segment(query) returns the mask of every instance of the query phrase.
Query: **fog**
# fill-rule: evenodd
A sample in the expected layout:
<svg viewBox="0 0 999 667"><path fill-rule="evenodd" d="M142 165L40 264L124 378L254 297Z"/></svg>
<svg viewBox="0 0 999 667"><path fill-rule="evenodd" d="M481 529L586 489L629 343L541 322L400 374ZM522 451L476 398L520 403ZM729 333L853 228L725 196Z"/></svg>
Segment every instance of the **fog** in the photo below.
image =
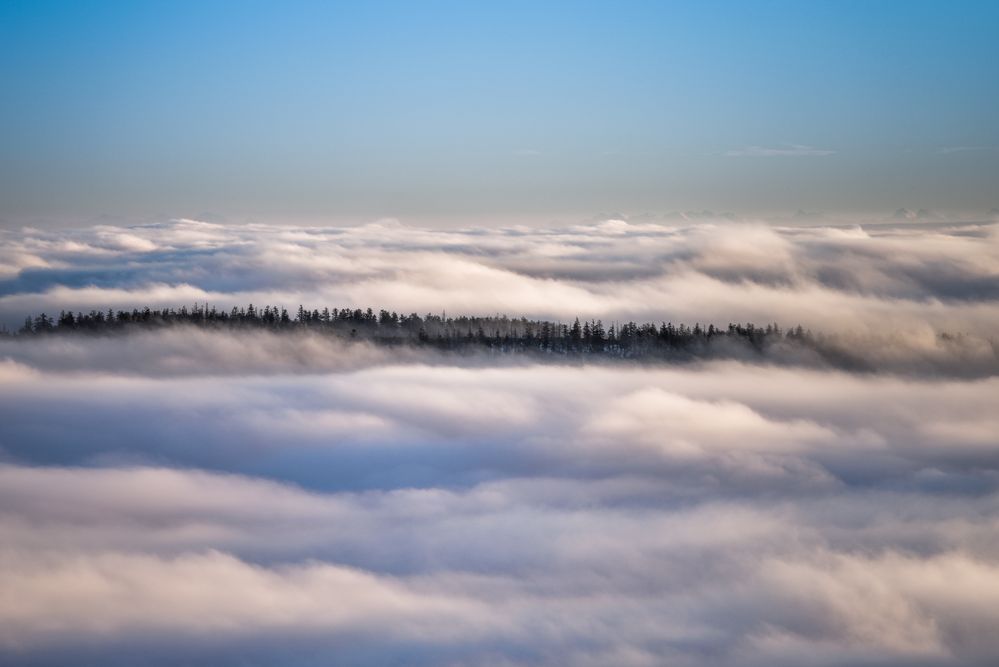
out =
<svg viewBox="0 0 999 667"><path fill-rule="evenodd" d="M760 223L704 222L664 225L613 220L591 225L545 228L471 228L452 231L426 230L389 222L344 228L216 224L180 219L170 223L123 228L102 226L78 230L22 230L1 232L0 315L12 329L39 310L174 307L206 301L223 308L250 303L298 307L375 307L409 313L504 314L514 317L634 319L693 322L771 322L858 334L881 330L913 338L941 331L990 336L998 323L995 303L999 296L999 227L996 223L825 227L776 227Z"/></svg>
<svg viewBox="0 0 999 667"><path fill-rule="evenodd" d="M457 355L307 334L174 328L121 334L8 337L0 345L0 664L321 665L994 665L999 653L999 388L994 337L999 318L999 235L995 226L773 228L761 224L664 226L613 221L569 228L430 231L385 224L339 229L235 226L179 221L161 226L5 233L0 310L13 327L28 313L191 304L368 307L410 311L543 317L800 324L828 334L835 345L864 351L864 371L806 360L715 358L679 364L527 356Z"/></svg>

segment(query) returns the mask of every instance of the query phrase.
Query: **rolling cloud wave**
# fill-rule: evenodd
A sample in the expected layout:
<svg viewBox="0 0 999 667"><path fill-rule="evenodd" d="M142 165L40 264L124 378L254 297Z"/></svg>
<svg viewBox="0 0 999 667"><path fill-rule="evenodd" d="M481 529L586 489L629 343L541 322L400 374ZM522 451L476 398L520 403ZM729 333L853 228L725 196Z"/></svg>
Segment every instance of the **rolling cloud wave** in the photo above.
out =
<svg viewBox="0 0 999 667"><path fill-rule="evenodd" d="M999 652L999 482L999 381L992 342L998 318L996 227L980 225L898 228L663 227L612 222L578 228L432 231L374 225L349 229L238 227L182 221L162 226L7 234L0 311L15 324L29 311L188 304L370 305L406 311L717 321L797 322L869 346L872 372L729 359L677 365L455 356L306 335L174 329L110 336L40 336L0 340L0 662L7 664L175 664L179 660L219 664L772 665L991 665Z"/></svg>

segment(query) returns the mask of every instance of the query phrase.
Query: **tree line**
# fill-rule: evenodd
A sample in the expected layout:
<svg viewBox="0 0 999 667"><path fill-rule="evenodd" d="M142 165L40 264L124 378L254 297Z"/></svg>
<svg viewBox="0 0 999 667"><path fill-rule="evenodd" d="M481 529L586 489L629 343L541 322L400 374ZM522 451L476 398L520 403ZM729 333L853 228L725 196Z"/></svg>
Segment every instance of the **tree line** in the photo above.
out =
<svg viewBox="0 0 999 667"><path fill-rule="evenodd" d="M192 326L205 329L258 330L281 332L307 331L379 344L413 344L446 350L483 349L506 353L523 352L630 357L683 353L696 354L726 345L763 352L777 344L816 345L816 338L800 326L783 330L776 322L761 326L750 323L730 323L726 326L694 324L615 322L606 325L601 319L574 319L571 323L494 315L485 317L451 316L445 314L401 314L384 310L352 308L307 309L300 305L293 315L283 308L266 305L261 308L252 305L224 310L203 303L189 308L143 309L80 312L62 311L55 319L43 313L26 319L17 336L57 335L71 333L112 333L180 326Z"/></svg>

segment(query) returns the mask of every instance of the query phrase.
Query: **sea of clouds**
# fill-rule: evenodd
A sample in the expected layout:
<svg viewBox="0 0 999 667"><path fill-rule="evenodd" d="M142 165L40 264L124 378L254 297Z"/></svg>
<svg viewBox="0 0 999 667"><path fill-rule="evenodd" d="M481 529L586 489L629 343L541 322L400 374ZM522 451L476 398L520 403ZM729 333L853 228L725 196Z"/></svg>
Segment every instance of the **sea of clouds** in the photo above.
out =
<svg viewBox="0 0 999 667"><path fill-rule="evenodd" d="M346 229L224 225L182 220L160 225L4 232L0 243L0 317L12 329L29 313L192 304L369 307L406 312L715 323L799 323L866 352L868 371L731 358L679 365L454 355L345 342L317 335L172 329L111 336L0 338L0 664L437 665L995 665L999 655L999 226L986 223L815 228L706 223L666 226L618 221L564 228L426 230L385 223Z"/></svg>

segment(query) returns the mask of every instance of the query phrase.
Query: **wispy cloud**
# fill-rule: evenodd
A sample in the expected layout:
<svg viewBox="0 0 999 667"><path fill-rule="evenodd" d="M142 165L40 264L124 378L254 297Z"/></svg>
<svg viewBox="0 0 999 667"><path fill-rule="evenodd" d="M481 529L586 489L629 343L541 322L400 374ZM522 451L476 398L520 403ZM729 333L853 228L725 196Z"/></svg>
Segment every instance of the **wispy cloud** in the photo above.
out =
<svg viewBox="0 0 999 667"><path fill-rule="evenodd" d="M977 152L994 150L994 148L989 146L950 146L946 147L942 147L937 151L941 154L950 154L966 152Z"/></svg>
<svg viewBox="0 0 999 667"><path fill-rule="evenodd" d="M725 156L732 157L813 157L833 155L837 151L816 148L811 146L795 144L788 144L777 147L748 146L743 148L730 150L724 153Z"/></svg>

